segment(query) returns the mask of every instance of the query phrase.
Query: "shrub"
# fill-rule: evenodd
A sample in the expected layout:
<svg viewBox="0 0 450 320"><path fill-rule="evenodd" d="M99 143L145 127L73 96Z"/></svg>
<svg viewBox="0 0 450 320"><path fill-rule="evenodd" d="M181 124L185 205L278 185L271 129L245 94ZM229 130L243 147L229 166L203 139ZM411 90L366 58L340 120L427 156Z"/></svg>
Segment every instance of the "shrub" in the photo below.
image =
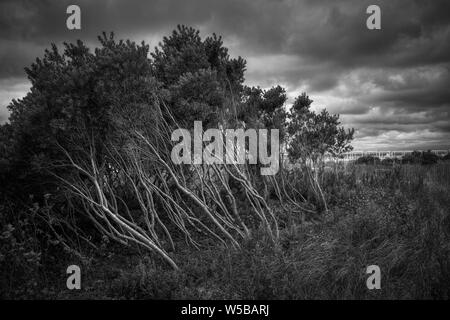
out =
<svg viewBox="0 0 450 320"><path fill-rule="evenodd" d="M384 165L394 165L392 164L397 163L400 161L395 158L385 158L381 160L381 164Z"/></svg>
<svg viewBox="0 0 450 320"><path fill-rule="evenodd" d="M354 162L357 164L378 164L381 162L379 158L374 156L368 155L366 155L359 158Z"/></svg>
<svg viewBox="0 0 450 320"><path fill-rule="evenodd" d="M413 153L405 155L402 159L402 163L413 164L417 164L428 165L437 163L440 157L433 153L429 150L427 151L414 151Z"/></svg>

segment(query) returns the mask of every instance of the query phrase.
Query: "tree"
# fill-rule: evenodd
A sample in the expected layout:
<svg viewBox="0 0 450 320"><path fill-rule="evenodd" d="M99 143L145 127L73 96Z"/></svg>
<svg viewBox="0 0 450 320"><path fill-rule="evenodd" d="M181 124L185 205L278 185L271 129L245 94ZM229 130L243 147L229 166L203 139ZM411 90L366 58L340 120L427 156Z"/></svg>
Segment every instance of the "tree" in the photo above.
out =
<svg viewBox="0 0 450 320"><path fill-rule="evenodd" d="M233 104L237 102L243 89L244 74L246 62L240 57L233 59L229 58L228 49L223 46L222 38L214 34L202 41L198 30L179 24L169 37L164 37L162 42L155 48L155 52L151 54L156 78L160 81L167 90L169 97L168 102L176 120L183 123L192 125L194 120L201 120L217 124L218 119L234 110Z"/></svg>
<svg viewBox="0 0 450 320"><path fill-rule="evenodd" d="M289 135L288 155L291 161L295 162L299 160L302 161L310 160L314 163L321 160L326 153L336 156L340 156L345 152L351 151L352 147L350 143L353 138L354 133L354 129L347 130L340 126L339 115L333 115L324 109L318 114L310 109L312 100L304 93L295 99L289 117L288 131Z"/></svg>
<svg viewBox="0 0 450 320"><path fill-rule="evenodd" d="M129 126L147 120L147 125L151 125L150 117L152 113L151 106L155 92L159 90L159 84L152 75L152 66L147 56L149 48L146 44L137 45L131 41L115 41L113 34L104 34L99 38L101 45L93 54L80 40L74 44L65 43L63 53L53 44L50 50L46 50L43 58L35 61L26 71L32 86L30 92L22 99L13 101L9 106L11 112L10 121L14 137L15 164L21 171L36 174L46 174L42 170L64 158L60 148L75 152L74 146L86 145L87 139L94 141L99 157L104 157L102 151L106 141L122 141L127 137L123 133ZM50 176L37 180L51 182ZM46 192L41 185L36 189Z"/></svg>
<svg viewBox="0 0 450 320"><path fill-rule="evenodd" d="M11 125L7 123L8 124L0 125L0 181L10 181L11 169L11 164L12 158L11 158L13 151L14 144ZM8 191L6 183L2 183L0 187L0 194Z"/></svg>
<svg viewBox="0 0 450 320"><path fill-rule="evenodd" d="M265 128L275 128L280 130L280 138L282 142L285 137L287 114L285 109L285 105L287 98L285 89L280 86L276 86L266 90L264 90L259 87L246 87L244 88L242 101L238 109L238 120L244 122L248 127Z"/></svg>
<svg viewBox="0 0 450 320"><path fill-rule="evenodd" d="M319 182L319 177L320 165L325 154L328 153L334 156L339 156L343 153L352 150L351 141L353 139L354 129L346 130L340 126L339 115L331 115L324 109L318 114L309 109L313 101L304 93L296 98L290 112L288 128L289 139L287 151L289 159L293 162L301 162L316 198L320 199L326 211L327 209L326 200Z"/></svg>

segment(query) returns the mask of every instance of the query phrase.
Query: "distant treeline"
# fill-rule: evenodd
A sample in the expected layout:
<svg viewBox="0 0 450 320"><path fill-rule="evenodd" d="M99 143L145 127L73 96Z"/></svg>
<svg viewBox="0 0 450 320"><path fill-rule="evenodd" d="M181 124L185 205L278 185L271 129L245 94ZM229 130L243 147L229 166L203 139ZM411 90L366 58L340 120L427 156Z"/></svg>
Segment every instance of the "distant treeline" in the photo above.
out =
<svg viewBox="0 0 450 320"><path fill-rule="evenodd" d="M446 161L450 160L450 153L445 154L447 155L441 156L437 155L429 150L427 151L415 151L400 158L388 158L380 159L379 157L371 155L365 155L359 158L354 162L357 164L374 164L391 165L395 163L402 164L420 164L425 165L434 164L440 161Z"/></svg>

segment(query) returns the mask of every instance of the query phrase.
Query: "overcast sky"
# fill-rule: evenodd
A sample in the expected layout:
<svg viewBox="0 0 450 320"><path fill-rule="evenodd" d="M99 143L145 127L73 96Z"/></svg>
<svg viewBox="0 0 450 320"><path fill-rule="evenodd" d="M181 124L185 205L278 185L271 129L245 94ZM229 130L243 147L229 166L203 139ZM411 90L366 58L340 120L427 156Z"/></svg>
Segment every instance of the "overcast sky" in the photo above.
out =
<svg viewBox="0 0 450 320"><path fill-rule="evenodd" d="M152 48L179 23L199 28L203 36L214 32L221 35L232 56L241 56L247 60L246 82L250 85L259 85L264 88L279 84L287 89L290 102L304 90L314 100L314 109L326 108L331 112L341 114L343 125L357 129L354 145L356 150L450 149L450 0L421 1L407 0L368 1L354 0L339 1L295 0L231 0L125 1L107 0L85 1L42 1L0 0L0 124L8 119L6 107L11 100L25 95L29 87L23 68L27 66L53 42L59 44L79 38L94 48L97 44L96 36L103 31L114 31L118 37L147 42ZM69 4L79 4L82 14L82 30L71 31L66 28L66 9ZM366 25L366 7L375 3L381 7L381 30L367 30Z"/></svg>

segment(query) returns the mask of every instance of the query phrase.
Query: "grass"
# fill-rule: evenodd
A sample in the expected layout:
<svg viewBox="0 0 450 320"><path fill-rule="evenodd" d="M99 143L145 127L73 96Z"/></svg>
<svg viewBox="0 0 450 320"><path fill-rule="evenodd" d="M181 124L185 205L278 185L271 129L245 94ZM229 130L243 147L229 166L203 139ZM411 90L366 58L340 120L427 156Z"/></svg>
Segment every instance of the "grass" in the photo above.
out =
<svg viewBox="0 0 450 320"><path fill-rule="evenodd" d="M241 251L231 250L219 245L212 245L202 251L184 246L173 255L183 271L175 272L150 256L110 244L92 259L81 261L69 256L60 262L60 272L54 272L51 281L42 278L33 297L56 299L66 298L125 299L448 299L450 294L450 166L447 162L430 166L408 165L386 167L369 165L340 167L326 172L322 181L331 209L318 221L301 224L298 217L285 218L292 213L283 211L274 201L273 206L281 220L286 219L280 232L280 241L275 244L271 243L261 231L255 230L252 238L246 241ZM65 289L65 266L78 262L82 267L82 290L74 292ZM366 286L366 267L373 264L381 268L381 290L368 290ZM4 297L15 296L9 292ZM52 270L59 269L54 265Z"/></svg>

